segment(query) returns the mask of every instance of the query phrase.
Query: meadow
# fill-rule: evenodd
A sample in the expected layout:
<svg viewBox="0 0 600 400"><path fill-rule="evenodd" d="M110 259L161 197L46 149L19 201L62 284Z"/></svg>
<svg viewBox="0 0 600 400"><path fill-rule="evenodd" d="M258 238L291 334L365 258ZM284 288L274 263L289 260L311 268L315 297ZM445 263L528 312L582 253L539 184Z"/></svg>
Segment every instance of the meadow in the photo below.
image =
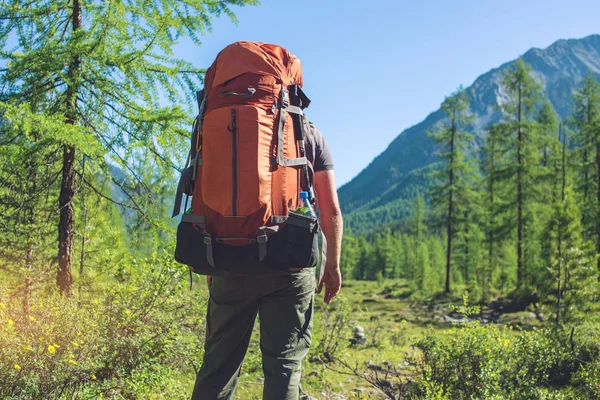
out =
<svg viewBox="0 0 600 400"><path fill-rule="evenodd" d="M303 366L302 399L447 399L451 398L574 399L597 398L600 394L600 343L597 326L582 325L572 329L554 326L532 305L499 299L484 307L469 304L468 296L449 296L441 294L428 298L411 291L409 283L401 280L346 281L341 296L327 307L319 298L315 303L315 325L312 348ZM0 394L3 399L87 399L91 398L130 399L189 399L197 370L201 364L208 292L204 280L196 278L191 289L182 268L165 260L163 266L145 275L131 272L72 298L61 297L50 288L32 293L24 304L24 297L11 296L4 286L0 294ZM263 379L259 343L259 323L258 319L242 369L237 395L238 399L261 399ZM152 264L140 261L135 268L149 268Z"/></svg>

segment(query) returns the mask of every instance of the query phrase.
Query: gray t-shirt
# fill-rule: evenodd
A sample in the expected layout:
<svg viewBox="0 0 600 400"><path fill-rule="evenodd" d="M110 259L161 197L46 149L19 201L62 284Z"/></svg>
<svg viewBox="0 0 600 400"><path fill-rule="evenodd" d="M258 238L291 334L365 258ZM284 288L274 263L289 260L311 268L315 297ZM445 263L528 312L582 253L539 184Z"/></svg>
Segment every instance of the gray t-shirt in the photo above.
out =
<svg viewBox="0 0 600 400"><path fill-rule="evenodd" d="M314 124L310 123L311 128L305 140L305 146L306 156L313 166L314 172L333 170L334 168L333 160L329 149L323 136L319 130Z"/></svg>

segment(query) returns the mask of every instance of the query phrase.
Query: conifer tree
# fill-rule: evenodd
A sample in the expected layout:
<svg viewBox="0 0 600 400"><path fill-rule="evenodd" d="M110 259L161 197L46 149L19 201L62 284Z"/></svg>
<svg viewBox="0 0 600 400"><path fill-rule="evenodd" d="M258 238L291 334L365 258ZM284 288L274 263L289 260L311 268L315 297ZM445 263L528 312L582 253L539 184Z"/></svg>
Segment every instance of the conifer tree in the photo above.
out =
<svg viewBox="0 0 600 400"><path fill-rule="evenodd" d="M501 155L501 150L503 135L499 125L498 125L489 128L485 143L481 150L483 154L481 155L484 190L484 212L487 252L487 260L482 272L482 281L484 290L487 294L491 285L493 275L496 268L498 255L497 242L501 241L507 234L501 229L505 226L500 223L502 209L499 196L497 194L501 180L501 170L499 166Z"/></svg>
<svg viewBox="0 0 600 400"><path fill-rule="evenodd" d="M520 58L506 73L503 80L503 85L508 95L508 99L500 105L507 118L501 125L501 129L507 137L508 146L505 150L505 161L507 166L504 179L515 182L516 195L511 201L516 209L517 251L517 286L521 287L526 277L524 252L525 244L526 217L531 216L532 187L534 170L539 163L540 156L536 138L536 125L532 118L541 88L540 84L531 76L531 68Z"/></svg>
<svg viewBox="0 0 600 400"><path fill-rule="evenodd" d="M561 151L560 140L558 136L558 122L556 114L550 102L546 101L538 113L536 120L538 124L540 145L542 153L541 158L541 166L537 175L538 187L538 191L542 204L552 204L556 194L557 185L560 179L560 168L556 168L560 165Z"/></svg>
<svg viewBox="0 0 600 400"><path fill-rule="evenodd" d="M586 229L586 237L595 236L596 250L600 255L600 83L590 74L584 80L580 88L575 94L575 108L573 118L573 122L578 132L576 137L580 162L578 163L579 175L579 186L583 192L582 202L583 219ZM597 265L600 271L600 258Z"/></svg>
<svg viewBox="0 0 600 400"><path fill-rule="evenodd" d="M83 176L78 160L85 154L89 162L101 167L104 172L123 193L123 205L144 214L140 200L153 197L131 164L140 149L146 149L153 154L152 162L142 167L160 169L165 179L181 161L187 131L182 125L191 116L180 105L191 102L193 93L198 87L203 70L173 56L173 47L180 38L189 37L195 45L200 45L200 36L210 28L212 17L224 14L234 19L230 6L255 3L255 0L217 0L209 2L197 0L109 0L97 2L84 0L57 1L51 0L12 0L0 3L0 60L5 67L0 73L2 115L9 124L22 120L50 125L56 128L49 137L61 154L58 201L58 266L57 283L62 293L71 295L75 219L74 205L80 183L90 187L90 191L100 196L104 192ZM126 173L124 179L118 179L111 174L110 165L118 165ZM24 141L29 139L22 136L17 140Z"/></svg>
<svg viewBox="0 0 600 400"><path fill-rule="evenodd" d="M465 145L472 139L472 135L462 131L469 120L467 113L470 101L465 91L461 86L455 93L446 98L442 105L442 110L447 114L448 123L437 132L430 134L442 149L438 155L442 165L441 169L433 173L434 181L432 188L433 203L438 212L438 216L443 222L447 236L446 273L445 292L449 294L451 287L452 243L456 233L456 225L460 217L460 213L467 209L458 210L459 197L464 195L464 200L468 200L472 189L470 181L473 170L471 163L465 161L464 154ZM465 203L461 205L468 207Z"/></svg>
<svg viewBox="0 0 600 400"><path fill-rule="evenodd" d="M547 249L551 250L546 261L553 279L548 279L547 282L554 282L547 289L547 296L555 301L556 316L555 320L557 324L564 322L572 321L593 298L586 296L591 293L589 289L594 285L591 278L597 274L595 262L595 252L593 243L584 241L579 210L569 187L563 192L564 198L556 204L553 217L547 226L544 244Z"/></svg>

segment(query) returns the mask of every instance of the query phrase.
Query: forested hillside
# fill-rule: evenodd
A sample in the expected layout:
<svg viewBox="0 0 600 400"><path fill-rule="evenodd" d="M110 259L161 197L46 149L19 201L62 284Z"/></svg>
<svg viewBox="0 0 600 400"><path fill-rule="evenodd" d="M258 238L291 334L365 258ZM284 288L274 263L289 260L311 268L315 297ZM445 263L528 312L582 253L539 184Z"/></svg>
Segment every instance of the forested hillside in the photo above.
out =
<svg viewBox="0 0 600 400"><path fill-rule="evenodd" d="M422 122L405 130L355 178L339 189L340 199L346 215L346 220L355 232L364 232L378 226L400 220L410 214L410 203L428 182L428 173L437 160L435 142L426 133L435 130L446 116L441 109L433 112ZM560 40L545 49L532 49L522 55L522 60L531 66L533 74L541 86L541 94L548 100L561 120L566 120L573 112L573 94L587 75L600 76L600 35L594 35L581 39ZM465 151L469 157L475 157L484 142L490 127L502 119L502 112L498 106L508 99L502 84L503 75L516 63L511 61L480 76L465 90L471 100L469 112L475 117L463 128L474 135L474 139L468 143Z"/></svg>

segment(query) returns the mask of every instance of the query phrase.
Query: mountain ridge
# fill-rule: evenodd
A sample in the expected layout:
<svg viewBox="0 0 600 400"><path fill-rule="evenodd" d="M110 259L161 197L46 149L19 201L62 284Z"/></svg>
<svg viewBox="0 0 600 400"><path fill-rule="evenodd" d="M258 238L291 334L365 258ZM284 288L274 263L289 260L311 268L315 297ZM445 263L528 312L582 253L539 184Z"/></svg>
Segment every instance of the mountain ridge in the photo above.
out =
<svg viewBox="0 0 600 400"><path fill-rule="evenodd" d="M374 228L368 219L385 223L391 223L406 216L411 199L420 191L419 182L426 179L426 173L436 160L434 142L425 133L433 129L446 117L439 107L422 121L404 130L351 181L341 186L338 191L341 205L349 225L353 230L359 232ZM544 49L531 48L520 57L533 68L533 76L540 81L545 96L549 99L560 118L564 119L570 114L572 103L572 94L588 71L600 78L600 34L595 34L579 39L559 39ZM472 144L472 150L477 148L483 141L486 128L499 120L502 116L496 105L507 99L502 90L501 81L504 73L517 59L502 64L477 77L466 90L471 99L471 112L477 117L467 130L475 134L475 140ZM406 210L394 209L392 203L402 204Z"/></svg>

